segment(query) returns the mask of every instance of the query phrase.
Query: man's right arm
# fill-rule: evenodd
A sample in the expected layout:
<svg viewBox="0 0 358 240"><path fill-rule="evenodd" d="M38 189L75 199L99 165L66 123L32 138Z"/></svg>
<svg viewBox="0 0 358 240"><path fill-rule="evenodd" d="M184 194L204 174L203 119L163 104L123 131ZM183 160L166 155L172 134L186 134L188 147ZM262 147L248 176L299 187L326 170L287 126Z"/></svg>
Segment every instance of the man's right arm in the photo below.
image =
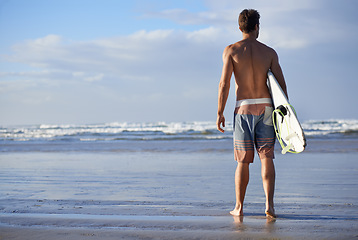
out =
<svg viewBox="0 0 358 240"><path fill-rule="evenodd" d="M220 132L224 132L224 131L221 126L225 127L225 119L223 114L229 93L230 86L230 82L233 70L233 64L230 52L230 46L226 47L223 53L223 66L221 78L219 85L218 100L218 107L217 124L217 128Z"/></svg>
<svg viewBox="0 0 358 240"><path fill-rule="evenodd" d="M287 99L288 97L287 89L286 85L282 70L279 63L279 59L277 54L273 49L274 54L273 55L273 59L271 65L271 70L279 84L286 95Z"/></svg>

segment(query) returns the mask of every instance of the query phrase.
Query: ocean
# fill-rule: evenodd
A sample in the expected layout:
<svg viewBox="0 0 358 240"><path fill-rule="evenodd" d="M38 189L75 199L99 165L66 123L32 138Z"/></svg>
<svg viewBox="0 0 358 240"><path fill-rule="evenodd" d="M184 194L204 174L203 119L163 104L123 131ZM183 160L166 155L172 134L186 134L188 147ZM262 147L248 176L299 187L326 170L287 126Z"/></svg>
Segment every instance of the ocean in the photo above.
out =
<svg viewBox="0 0 358 240"><path fill-rule="evenodd" d="M123 122L77 125L73 124L51 125L47 124L0 127L0 238L31 236L35 239L41 239L42 234L51 233L51 239L83 239L89 235L97 239L259 239L267 238L286 239L350 239L357 236L358 221L358 120L312 120L301 123L307 139L307 149L301 154L281 154L280 144L275 145L276 186L275 195L275 206L278 217L276 221L268 221L264 216L265 200L260 171L261 165L256 155L254 164L250 164L250 180L245 199L243 219L234 218L228 213L235 206L234 177L236 165L233 154L232 129L229 122L224 134L217 131L215 122L165 122L145 123Z"/></svg>
<svg viewBox="0 0 358 240"><path fill-rule="evenodd" d="M153 122L155 123L114 122L114 123L75 125L74 124L54 125L43 124L22 126L0 127L0 152L28 152L35 151L39 152L64 151L84 152L99 151L161 151L165 152L176 151L192 152L213 151L231 151L232 147L230 143L232 140L232 124L228 123L224 134L217 131L215 122ZM308 143L307 151L358 151L357 141L358 137L358 120L312 120L301 123ZM314 147L309 146L311 142Z"/></svg>

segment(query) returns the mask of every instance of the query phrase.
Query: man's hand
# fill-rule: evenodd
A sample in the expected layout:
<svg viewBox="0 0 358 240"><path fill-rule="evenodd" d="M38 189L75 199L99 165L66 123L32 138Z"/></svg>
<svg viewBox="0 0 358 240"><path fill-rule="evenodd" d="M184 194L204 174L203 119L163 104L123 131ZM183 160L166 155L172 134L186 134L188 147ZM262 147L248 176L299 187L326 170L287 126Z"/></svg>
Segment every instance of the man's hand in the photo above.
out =
<svg viewBox="0 0 358 240"><path fill-rule="evenodd" d="M220 132L224 133L224 129L221 128L221 124L223 128L224 126L225 128L225 117L222 115L218 115L217 120L217 128Z"/></svg>

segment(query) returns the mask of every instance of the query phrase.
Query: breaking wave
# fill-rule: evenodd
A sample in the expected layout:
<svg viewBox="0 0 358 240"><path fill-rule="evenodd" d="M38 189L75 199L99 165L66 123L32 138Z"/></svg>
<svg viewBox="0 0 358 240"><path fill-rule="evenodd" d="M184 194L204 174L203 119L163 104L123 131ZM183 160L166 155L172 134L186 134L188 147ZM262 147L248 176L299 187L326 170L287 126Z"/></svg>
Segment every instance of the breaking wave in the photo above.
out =
<svg viewBox="0 0 358 240"><path fill-rule="evenodd" d="M230 123L227 123L226 132L223 134L217 131L215 122L161 122L149 123L113 122L115 123L72 125L50 125L46 124L26 126L6 127L0 127L0 141L95 141L121 141L136 140L134 141L163 140L167 141L174 140L213 140L228 139L232 138L232 128ZM323 137L328 138L351 137L358 138L358 120L312 120L301 123L305 133L308 138Z"/></svg>

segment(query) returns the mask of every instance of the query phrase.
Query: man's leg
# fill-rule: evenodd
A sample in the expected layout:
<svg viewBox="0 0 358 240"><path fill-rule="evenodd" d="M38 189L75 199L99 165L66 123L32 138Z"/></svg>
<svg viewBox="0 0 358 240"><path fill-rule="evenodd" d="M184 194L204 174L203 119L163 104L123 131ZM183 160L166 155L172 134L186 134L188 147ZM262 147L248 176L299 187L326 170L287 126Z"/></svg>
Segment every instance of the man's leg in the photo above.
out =
<svg viewBox="0 0 358 240"><path fill-rule="evenodd" d="M261 160L262 164L261 171L263 183L263 186L266 197L266 208L265 212L267 216L276 218L274 207L274 201L275 179L275 170L274 163L272 158L264 158L262 159Z"/></svg>
<svg viewBox="0 0 358 240"><path fill-rule="evenodd" d="M235 184L236 200L236 204L234 210L229 213L235 216L243 216L243 206L246 190L249 180L249 163L241 163L239 162L236 169L235 176Z"/></svg>

